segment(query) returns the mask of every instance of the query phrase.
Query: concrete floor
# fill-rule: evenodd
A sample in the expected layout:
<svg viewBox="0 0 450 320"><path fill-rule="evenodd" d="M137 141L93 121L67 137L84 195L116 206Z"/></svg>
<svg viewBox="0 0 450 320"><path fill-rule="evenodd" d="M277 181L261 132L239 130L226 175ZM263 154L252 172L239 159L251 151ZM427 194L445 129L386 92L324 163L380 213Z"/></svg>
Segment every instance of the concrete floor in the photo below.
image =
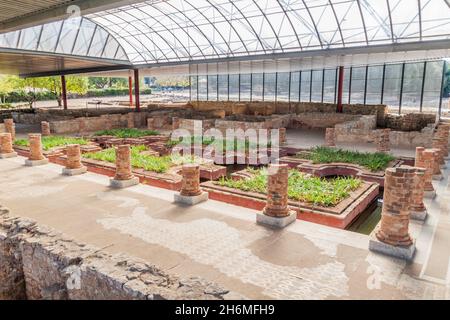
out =
<svg viewBox="0 0 450 320"><path fill-rule="evenodd" d="M249 298L266 299L449 299L450 223L448 169L445 173L445 180L435 184L439 195L434 202L426 201L431 214L425 223L411 222L411 233L417 240L417 253L413 263L407 264L403 261L372 253L367 250L370 237L306 222L298 221L286 229L276 231L255 224L255 211L211 201L192 207L181 207L173 203L173 192L144 185L135 186L126 190L109 190L107 177L90 173L76 177L64 177L60 175L61 167L53 164L31 168L23 166L24 157L10 159L0 160L0 202L11 209L12 214L28 217L62 232L79 241L97 246L111 253L123 252L157 265L170 273L200 276L216 282Z"/></svg>

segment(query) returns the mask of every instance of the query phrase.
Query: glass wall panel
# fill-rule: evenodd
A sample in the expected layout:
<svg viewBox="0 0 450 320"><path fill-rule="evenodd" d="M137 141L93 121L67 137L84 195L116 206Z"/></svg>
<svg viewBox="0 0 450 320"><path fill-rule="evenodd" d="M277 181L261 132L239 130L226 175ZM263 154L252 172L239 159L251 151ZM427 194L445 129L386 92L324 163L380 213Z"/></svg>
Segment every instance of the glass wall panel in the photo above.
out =
<svg viewBox="0 0 450 320"><path fill-rule="evenodd" d="M218 84L217 75L209 75L208 78L208 100L211 101L217 101L218 99Z"/></svg>
<svg viewBox="0 0 450 320"><path fill-rule="evenodd" d="M264 86L263 82L264 76L262 73L257 73L259 74L253 74L252 77L252 101L263 101L263 92Z"/></svg>
<svg viewBox="0 0 450 320"><path fill-rule="evenodd" d="M397 64L395 65L387 65L386 68L385 80L384 91L384 99L383 103L389 106L392 111L399 111L400 94L401 88L401 84L402 64Z"/></svg>
<svg viewBox="0 0 450 320"><path fill-rule="evenodd" d="M240 90L239 77L241 77L237 74L230 74L229 77L229 100L232 101L239 101L239 88Z"/></svg>
<svg viewBox="0 0 450 320"><path fill-rule="evenodd" d="M350 82L350 80L351 75L350 70L352 69L348 68L344 68L344 75L343 88L342 103L345 104L349 103Z"/></svg>
<svg viewBox="0 0 450 320"><path fill-rule="evenodd" d="M325 70L324 89L324 96L323 101L326 102L331 103L335 103L336 87L336 78L337 70L335 69L328 69L330 70Z"/></svg>
<svg viewBox="0 0 450 320"><path fill-rule="evenodd" d="M218 78L218 87L219 93L218 91L219 97L219 101L228 101L228 75L219 75Z"/></svg>
<svg viewBox="0 0 450 320"><path fill-rule="evenodd" d="M276 73L267 73L265 74L264 85L264 100L267 101L275 101L276 79Z"/></svg>
<svg viewBox="0 0 450 320"><path fill-rule="evenodd" d="M198 100L197 93L197 76L191 76L190 79L190 97L191 101L196 101Z"/></svg>
<svg viewBox="0 0 450 320"><path fill-rule="evenodd" d="M405 65L405 71L403 87L402 113L407 112L420 112L420 107L421 95L423 79L424 63L409 63Z"/></svg>
<svg viewBox="0 0 450 320"><path fill-rule="evenodd" d="M311 93L310 89L311 85L311 71L302 71L301 76L301 101L304 102L310 102L311 100Z"/></svg>
<svg viewBox="0 0 450 320"><path fill-rule="evenodd" d="M240 77L240 101L250 101L251 89L251 75L249 74L242 74Z"/></svg>
<svg viewBox="0 0 450 320"><path fill-rule="evenodd" d="M277 101L289 101L289 88L290 74L289 72L286 72L282 73L278 73L277 76Z"/></svg>
<svg viewBox="0 0 450 320"><path fill-rule="evenodd" d="M300 101L299 91L300 87L300 72L292 72L291 75L291 82L290 97L290 101L295 102Z"/></svg>
<svg viewBox="0 0 450 320"><path fill-rule="evenodd" d="M207 76L198 76L198 100L201 101L205 101L208 99L207 90L208 87L207 84L208 81Z"/></svg>
<svg viewBox="0 0 450 320"><path fill-rule="evenodd" d="M372 66L368 68L368 73L367 77L368 79L367 83L366 104L381 104L381 96L383 80L383 66Z"/></svg>
<svg viewBox="0 0 450 320"><path fill-rule="evenodd" d="M316 102L321 102L322 100L322 85L323 85L322 81L323 75L323 71L321 70L313 70L312 73L312 90L311 101Z"/></svg>
<svg viewBox="0 0 450 320"><path fill-rule="evenodd" d="M422 112L438 112L440 100L441 89L442 79L443 65L443 61L434 61L432 62L427 62L426 72L425 77L425 81L423 103ZM444 105L443 111L447 110Z"/></svg>
<svg viewBox="0 0 450 320"><path fill-rule="evenodd" d="M365 81L366 73L366 67L355 67L357 68L352 68L352 73L351 92L350 103L353 104L363 104L364 102Z"/></svg>

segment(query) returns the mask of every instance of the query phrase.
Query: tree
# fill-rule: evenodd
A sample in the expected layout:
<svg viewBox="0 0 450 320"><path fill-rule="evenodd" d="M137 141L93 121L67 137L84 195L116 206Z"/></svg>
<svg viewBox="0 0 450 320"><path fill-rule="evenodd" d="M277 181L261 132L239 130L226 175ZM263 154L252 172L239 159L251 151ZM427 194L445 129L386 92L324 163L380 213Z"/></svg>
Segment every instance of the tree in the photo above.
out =
<svg viewBox="0 0 450 320"><path fill-rule="evenodd" d="M2 75L0 75L0 103L4 103L7 95L15 90L15 85L18 78L18 77Z"/></svg>
<svg viewBox="0 0 450 320"><path fill-rule="evenodd" d="M29 88L35 88L39 89L46 90L54 94L57 98L58 106L61 107L62 105L62 93L61 78L55 76L53 77L31 78L25 79L25 86ZM68 93L72 93L83 94L87 92L88 84L88 80L86 77L68 76L66 78L66 88Z"/></svg>

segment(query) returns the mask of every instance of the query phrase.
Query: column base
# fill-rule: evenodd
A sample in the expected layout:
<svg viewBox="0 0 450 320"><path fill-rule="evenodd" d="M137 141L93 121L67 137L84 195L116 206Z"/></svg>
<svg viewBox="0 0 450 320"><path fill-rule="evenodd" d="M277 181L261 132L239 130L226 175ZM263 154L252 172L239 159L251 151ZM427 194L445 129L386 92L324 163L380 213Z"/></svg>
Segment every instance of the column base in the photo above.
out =
<svg viewBox="0 0 450 320"><path fill-rule="evenodd" d="M415 252L416 248L415 247L415 242L409 246L395 246L382 242L376 238L375 233L373 233L369 242L369 250L373 252L379 253L393 257L403 259L409 261L413 259Z"/></svg>
<svg viewBox="0 0 450 320"><path fill-rule="evenodd" d="M111 179L110 182L110 187L116 189L121 189L126 188L140 184L139 183L139 179L138 177L134 177L134 178L127 180L119 180Z"/></svg>
<svg viewBox="0 0 450 320"><path fill-rule="evenodd" d="M414 220L421 221L425 221L428 215L428 213L426 209L422 211L411 211L410 214L410 218Z"/></svg>
<svg viewBox="0 0 450 320"><path fill-rule="evenodd" d="M297 220L297 213L294 211L290 211L288 216L284 217L273 217L266 215L262 212L258 212L256 215L256 223L260 225L264 225L269 226L276 228L280 228L278 229L284 228L293 223Z"/></svg>
<svg viewBox="0 0 450 320"><path fill-rule="evenodd" d="M5 159L10 158L17 157L18 154L15 152L10 153L0 154L0 159Z"/></svg>
<svg viewBox="0 0 450 320"><path fill-rule="evenodd" d="M200 195L196 196L184 196L180 194L175 194L174 197L174 202L177 203L192 206L197 204L203 202L207 201L209 198L209 194L206 192L202 192Z"/></svg>
<svg viewBox="0 0 450 320"><path fill-rule="evenodd" d="M62 175L69 176L74 176L83 174L87 172L87 167L83 166L83 167L75 169L71 169L65 168L62 169Z"/></svg>
<svg viewBox="0 0 450 320"><path fill-rule="evenodd" d="M32 160L26 159L25 161L25 165L31 167L45 165L49 163L49 160L45 158L46 159L38 160Z"/></svg>
<svg viewBox="0 0 450 320"><path fill-rule="evenodd" d="M424 193L424 197L428 199L435 199L436 197L436 191L425 191Z"/></svg>
<svg viewBox="0 0 450 320"><path fill-rule="evenodd" d="M433 180L438 181L444 180L443 179L443 175L441 174L437 174L439 175L433 175Z"/></svg>

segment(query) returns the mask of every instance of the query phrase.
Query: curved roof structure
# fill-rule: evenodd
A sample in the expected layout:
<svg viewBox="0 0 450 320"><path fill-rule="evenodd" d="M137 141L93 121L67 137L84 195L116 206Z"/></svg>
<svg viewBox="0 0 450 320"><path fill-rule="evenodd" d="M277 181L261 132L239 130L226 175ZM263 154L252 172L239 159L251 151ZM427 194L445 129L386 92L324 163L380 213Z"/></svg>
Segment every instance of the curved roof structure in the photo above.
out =
<svg viewBox="0 0 450 320"><path fill-rule="evenodd" d="M115 38L103 28L90 20L82 17L78 17L45 24L3 34L0 34L0 47L11 49L31 51L87 57L99 58L122 61L128 61L128 58L123 48Z"/></svg>
<svg viewBox="0 0 450 320"><path fill-rule="evenodd" d="M399 44L411 42L421 42L450 39L450 1L446 0L194 0L173 0L159 1L148 1L89 15L88 17L104 28L120 42L133 64L148 64L272 54L276 53L303 52L327 49Z"/></svg>
<svg viewBox="0 0 450 320"><path fill-rule="evenodd" d="M296 70L306 64L311 67L330 65L355 65L382 62L386 63L416 60L439 59L450 56L450 0L147 0L117 0L113 8L96 12L80 11L85 16L61 20L0 34L0 54L8 54L8 65L14 64L13 54L54 56L54 67L29 62L24 69L22 61L29 59L24 56L13 69L25 75L95 70L97 62L102 69L121 70L135 67L146 68L214 63L252 61L272 62L284 59L298 60ZM91 61L80 63L78 68L72 69L76 65L74 59ZM95 0L99 6L107 0ZM70 66L64 62L73 59ZM62 62L55 58L65 58Z"/></svg>

